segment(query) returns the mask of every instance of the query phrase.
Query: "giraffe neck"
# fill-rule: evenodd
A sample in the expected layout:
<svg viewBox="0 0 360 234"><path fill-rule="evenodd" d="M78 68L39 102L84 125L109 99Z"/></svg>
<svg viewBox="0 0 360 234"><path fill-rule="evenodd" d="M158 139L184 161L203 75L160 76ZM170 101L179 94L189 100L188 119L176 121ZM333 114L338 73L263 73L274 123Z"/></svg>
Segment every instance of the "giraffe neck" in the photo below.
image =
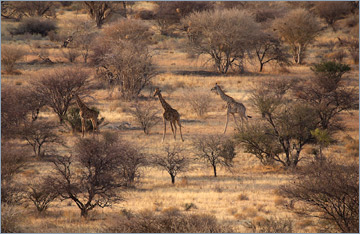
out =
<svg viewBox="0 0 360 234"><path fill-rule="evenodd" d="M221 98L226 102L231 102L235 100L231 97L225 94L219 86L217 86L217 90Z"/></svg>
<svg viewBox="0 0 360 234"><path fill-rule="evenodd" d="M76 100L76 101L81 111L82 110L83 110L87 108L87 107L81 100L78 96L78 95L75 96Z"/></svg>
<svg viewBox="0 0 360 234"><path fill-rule="evenodd" d="M171 109L171 107L164 99L161 94L160 92L158 95L158 96L161 103L165 111L166 110Z"/></svg>

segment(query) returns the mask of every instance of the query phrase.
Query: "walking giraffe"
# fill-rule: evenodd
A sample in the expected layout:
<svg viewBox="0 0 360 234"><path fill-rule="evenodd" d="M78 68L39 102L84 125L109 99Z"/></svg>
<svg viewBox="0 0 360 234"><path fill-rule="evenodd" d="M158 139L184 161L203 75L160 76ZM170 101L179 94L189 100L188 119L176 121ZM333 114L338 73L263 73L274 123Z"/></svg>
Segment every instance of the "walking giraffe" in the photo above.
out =
<svg viewBox="0 0 360 234"><path fill-rule="evenodd" d="M164 125L164 129L162 141L163 142L165 138L166 130L166 121L169 121L170 123L171 129L173 133L174 137L175 141L176 139L176 129L177 131L176 123L179 125L180 133L182 141L184 141L182 134L180 120L180 115L177 110L173 109L164 99L162 96L161 91L159 88L156 88L153 97L158 96L162 106L164 108L163 119ZM175 127L175 131L174 129Z"/></svg>
<svg viewBox="0 0 360 234"><path fill-rule="evenodd" d="M237 113L240 115L242 123L243 125L244 118L247 122L248 120L248 118L252 118L251 116L247 116L246 114L246 110L245 106L241 103L240 102L236 102L233 98L225 94L224 92L218 84L216 83L214 87L210 90L213 91L215 91L221 98L223 100L227 103L227 115L225 127L224 132L225 135L227 127L229 118L229 114L232 114L233 117L236 125L237 125L238 129L239 127L235 117L235 113Z"/></svg>
<svg viewBox="0 0 360 234"><path fill-rule="evenodd" d="M77 94L73 95L75 96L76 102L80 110L79 113L81 119L81 123L82 135L84 138L85 126L85 120L90 119L92 123L93 129L93 133L96 129L97 131L97 124L98 112L87 107L81 100Z"/></svg>

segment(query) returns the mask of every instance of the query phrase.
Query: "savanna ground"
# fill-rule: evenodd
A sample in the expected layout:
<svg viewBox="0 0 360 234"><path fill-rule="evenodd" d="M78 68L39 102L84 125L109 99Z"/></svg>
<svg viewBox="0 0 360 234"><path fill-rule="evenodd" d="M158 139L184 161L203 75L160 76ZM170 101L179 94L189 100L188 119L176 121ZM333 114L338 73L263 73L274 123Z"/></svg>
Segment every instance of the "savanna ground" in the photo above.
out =
<svg viewBox="0 0 360 234"><path fill-rule="evenodd" d="M237 147L233 166L230 171L223 168L219 169L217 178L213 176L212 168L200 161L192 161L189 170L178 175L175 184L171 184L170 176L166 172L151 166L141 168L141 176L136 186L123 192L123 201L108 208L97 208L89 213L90 217L86 219L80 217L78 208L70 201L54 201L43 214L38 214L32 204L26 203L15 208L13 212L21 217L17 224L22 232L103 232L116 221L116 217L127 212L138 212L144 210L160 213L170 209L178 209L182 212L214 215L220 223L231 226L235 232L252 232L247 223L273 217L292 220L294 232L327 232L326 225L319 219L294 214L285 207L290 202L278 195L278 188L291 180L291 172L278 166L263 166L254 156L244 153L242 147ZM219 96L209 91L217 82L229 95L246 106L248 115L252 116L251 122L255 122L261 118L255 111L249 100L251 93L261 82L273 77L287 79L311 77L310 64L321 60L321 50L312 44L307 52L306 65L294 65L282 70L274 64L268 64L262 73L258 73L258 64L253 60L246 60L246 72L242 74L218 75L204 55L194 59L181 50L183 38L161 37L161 41L153 46L153 61L160 72L152 79L152 87L160 87L166 101L181 114L182 130L185 141L174 141L168 126L165 142L161 142L163 128L162 121L152 129L149 135L145 135L129 112L134 103L121 100L114 91L111 95L107 89L97 89L84 101L90 106L94 106L100 110L100 117L105 117L105 123L100 128L101 132L115 132L123 139L137 145L147 154L161 154L164 145L182 144L188 158L195 158L191 138L217 133L222 134L226 118L226 106ZM8 84L24 85L35 75L54 67L81 66L84 64L79 57L74 63L68 63L62 56L61 49L47 38L37 37L24 38L20 36L11 37L5 29L9 26L17 23L12 21L3 19L1 23L2 37L2 44L13 43L27 51L26 55L17 65L18 75L2 74L1 85L4 90ZM330 146L324 151L324 155L330 155L334 161L358 161L358 157L348 156L344 140L348 136L358 140L359 121L357 109L340 113L345 130L336 134L337 143ZM52 167L50 162L33 159L28 164L25 170L15 176L17 180L24 183L38 177L51 173ZM191 109L187 100L197 93L208 93L211 104L209 110L203 118L199 118ZM57 62L53 65L29 64L37 57L26 44L26 40L43 45L50 45L48 49L50 59ZM69 19L89 17L82 12L70 11L66 10L56 16L60 28L65 26L64 22ZM161 116L162 108L158 99L152 96L152 88L146 88L141 93L143 97L137 101L141 103L153 103ZM69 147L55 149L67 155L81 133L60 132ZM358 87L359 78L358 65L351 64L350 59L345 59L351 66L351 71L345 75L351 86ZM316 43L326 42L343 34L341 29L335 32L329 28L316 38ZM56 115L49 109L45 109L40 112L40 118L57 121ZM231 136L237 131L231 117L226 135ZM311 160L313 156L304 149L303 155L305 159L299 166ZM132 9L151 7L150 3L138 3ZM116 128L130 122L131 128ZM185 210L189 204L193 204L192 208ZM18 144L26 144L19 140Z"/></svg>

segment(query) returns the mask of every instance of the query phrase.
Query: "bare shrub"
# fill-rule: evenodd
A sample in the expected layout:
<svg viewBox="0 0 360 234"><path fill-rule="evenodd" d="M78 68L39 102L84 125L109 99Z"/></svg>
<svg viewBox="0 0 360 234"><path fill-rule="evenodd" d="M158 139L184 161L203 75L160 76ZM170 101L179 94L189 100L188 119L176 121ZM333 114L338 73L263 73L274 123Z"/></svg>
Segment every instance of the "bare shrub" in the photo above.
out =
<svg viewBox="0 0 360 234"><path fill-rule="evenodd" d="M47 184L59 195L61 199L69 199L73 201L81 211L81 216L87 217L89 211L97 207L107 207L122 200L118 189L126 185L126 178L124 178L124 170L122 169L123 161L128 151L128 145L126 145L116 135L106 135L88 139L80 139L76 144L74 149L75 153L75 157L59 157L53 161L55 168L51 176L47 177ZM73 162L78 163L75 169Z"/></svg>
<svg viewBox="0 0 360 234"><path fill-rule="evenodd" d="M17 19L24 17L42 17L40 16L49 17L56 17L55 8L56 3L51 1L47 1L35 2L31 1L31 2L24 1L22 2L11 2L9 6L16 16Z"/></svg>
<svg viewBox="0 0 360 234"><path fill-rule="evenodd" d="M170 175L172 184L176 183L175 182L175 179L178 174L178 173L186 171L189 163L189 160L185 157L184 153L184 149L179 145L175 145L172 147L168 145L163 148L164 153L163 154L154 156L153 161L152 159L152 164L158 167L163 170L167 171Z"/></svg>
<svg viewBox="0 0 360 234"><path fill-rule="evenodd" d="M22 203L24 196L24 190L22 185L13 180L13 177L24 169L25 169L27 160L29 153L28 149L18 145L14 143L10 143L2 140L1 145L1 202L8 204L18 205Z"/></svg>
<svg viewBox="0 0 360 234"><path fill-rule="evenodd" d="M245 224L244 226L248 228L252 229L252 232L257 233L292 233L293 231L293 221L288 218L283 218L269 217L271 218L261 219L258 221L255 220Z"/></svg>
<svg viewBox="0 0 360 234"><path fill-rule="evenodd" d="M94 47L93 62L100 68L98 74L100 78L106 81L110 87L117 87L120 93L125 100L131 100L137 98L141 91L148 85L155 74L155 68L151 60L151 56L147 48L140 44L136 44L129 41L117 40L103 40L98 42Z"/></svg>
<svg viewBox="0 0 360 234"><path fill-rule="evenodd" d="M31 83L36 93L43 97L47 105L52 108L54 112L58 115L59 120L61 124L63 123L66 113L70 105L74 92L80 93L84 91L88 84L89 78L89 74L86 70L79 68L67 68L63 69L55 69L45 73L41 75Z"/></svg>
<svg viewBox="0 0 360 234"><path fill-rule="evenodd" d="M1 232L4 233L19 233L24 231L19 227L20 220L21 222L22 213L19 209L13 206L4 204L2 202L1 207Z"/></svg>
<svg viewBox="0 0 360 234"><path fill-rule="evenodd" d="M305 52L309 44L311 44L319 33L320 29L320 25L317 19L310 13L307 10L299 8L291 11L283 17L275 20L273 26L277 32L284 40L290 47L295 63L302 64L303 60L305 56Z"/></svg>
<svg viewBox="0 0 360 234"><path fill-rule="evenodd" d="M44 100L35 92L29 87L15 86L11 85L2 87L1 106L1 132L3 137L14 137L18 135L24 125L24 124L32 122L37 120L40 109L44 104Z"/></svg>
<svg viewBox="0 0 360 234"><path fill-rule="evenodd" d="M155 13L153 11L147 10L142 10L138 13L137 13L135 17L138 18L142 19L143 20L151 20L155 18Z"/></svg>
<svg viewBox="0 0 360 234"><path fill-rule="evenodd" d="M135 184L139 179L141 175L140 172L140 167L144 166L148 164L148 161L145 154L141 153L139 149L134 145L133 145L128 142L123 142L123 151L120 157L121 157L122 160L120 169L122 172L123 177L125 180L124 185L127 187L133 187Z"/></svg>
<svg viewBox="0 0 360 234"><path fill-rule="evenodd" d="M91 18L95 21L98 28L101 28L104 23L111 17L117 8L118 3L117 2L105 1L100 2L90 1L85 1L83 3L87 11Z"/></svg>
<svg viewBox="0 0 360 234"><path fill-rule="evenodd" d="M13 176L22 171L26 165L27 158L29 155L29 151L25 148L14 143L10 143L6 141L2 140L1 143L1 178L2 182L12 181Z"/></svg>
<svg viewBox="0 0 360 234"><path fill-rule="evenodd" d="M134 215L126 217L121 217L116 220L116 224L109 228L109 232L114 232L127 233L131 232L138 233L159 233L163 232L172 233L220 233L233 232L232 228L228 226L222 225L218 222L214 216L205 214L197 215L199 214L183 214L178 211L173 211L165 212L162 214L154 214L154 212L146 210Z"/></svg>
<svg viewBox="0 0 360 234"><path fill-rule="evenodd" d="M191 14L183 19L182 23L187 30L188 40L188 48L192 54L206 54L210 55L218 72L225 74L228 72L229 68L238 69L244 72L244 59L246 51L250 49L253 45L253 42L259 38L259 33L260 29L258 25L250 14L241 10L231 9L229 10L220 10L197 12Z"/></svg>
<svg viewBox="0 0 360 234"><path fill-rule="evenodd" d="M61 138L59 137L57 133L54 132L54 128L55 126L54 124L50 122L36 121L24 127L24 128L21 135L33 149L34 155L35 157L40 158L44 156L45 155L45 151L43 149L45 145L54 144L61 144L62 142Z"/></svg>
<svg viewBox="0 0 360 234"><path fill-rule="evenodd" d="M29 184L29 189L26 194L29 200L32 201L36 208L39 213L44 212L49 207L50 203L54 201L57 196L57 195L47 184L42 181L37 181L30 185Z"/></svg>
<svg viewBox="0 0 360 234"><path fill-rule="evenodd" d="M75 20L70 21L71 27L73 30L70 35L67 39L71 38L69 39L71 40L66 40L64 41L64 45L68 46L69 44L78 49L84 61L84 63L87 63L89 58L91 49L92 43L97 35L99 33L95 31L93 27L93 23L91 21L85 20L79 20L77 19Z"/></svg>
<svg viewBox="0 0 360 234"><path fill-rule="evenodd" d="M114 40L122 39L123 40L127 40L133 42L137 44L140 43L144 45L145 46L151 43L151 36L155 33L153 32L152 32L149 25L145 23L140 20L130 19L122 19L104 28L104 35L113 39Z"/></svg>
<svg viewBox="0 0 360 234"><path fill-rule="evenodd" d="M329 26L331 26L334 31L336 31L335 26L335 22L343 18L344 18L345 15L350 13L351 5L346 2L337 1L334 1L330 2L316 2L315 5L315 11L319 16L320 17L324 19Z"/></svg>
<svg viewBox="0 0 360 234"><path fill-rule="evenodd" d="M196 155L199 159L204 161L212 167L214 172L214 177L218 176L217 175L217 166L224 166L228 168L232 167L232 159L236 156L235 149L235 145L232 140L227 138L222 135L209 135L207 136L199 136L193 140L193 145L196 151Z"/></svg>
<svg viewBox="0 0 360 234"><path fill-rule="evenodd" d="M39 34L44 37L45 36L47 36L50 31L53 31L57 29L56 22L52 20L48 19L41 18L35 17L31 17L33 18L27 18L25 19L19 24L17 28L9 28L9 31L11 35L22 35L27 33L32 34Z"/></svg>
<svg viewBox="0 0 360 234"><path fill-rule="evenodd" d="M62 49L61 51L64 57L65 58L71 63L75 62L76 58L80 56L80 52L76 49L72 48L65 48L67 49Z"/></svg>
<svg viewBox="0 0 360 234"><path fill-rule="evenodd" d="M157 116L160 112L155 105L151 104L152 105L148 104L144 105L136 104L134 109L130 109L130 114L134 117L136 121L141 127L146 135L150 134L150 130L155 126L161 121L161 118Z"/></svg>
<svg viewBox="0 0 360 234"><path fill-rule="evenodd" d="M297 202L300 202L300 206L295 206L295 212L299 212L303 214L317 217L331 222L338 227L338 231L350 233L353 232L358 234L359 230L359 168L357 164L347 166L341 165L326 161L321 163L315 162L308 165L296 174L296 179L288 185L282 187L281 191L283 195L292 199ZM314 210L321 213L320 215L313 213Z"/></svg>
<svg viewBox="0 0 360 234"><path fill-rule="evenodd" d="M193 12L199 12L209 10L213 8L213 4L208 2L199 2L177 1L172 1L174 2L166 1L162 2L158 2L158 7L155 16L156 21L162 35L171 35L171 27L176 24L180 23L181 18L186 16Z"/></svg>
<svg viewBox="0 0 360 234"><path fill-rule="evenodd" d="M202 118L206 117L207 112L208 113L212 100L212 99L211 95L207 92L200 92L193 90L189 90L185 91L187 92L185 96L184 94L184 99L188 102L192 110L198 117Z"/></svg>
<svg viewBox="0 0 360 234"><path fill-rule="evenodd" d="M2 67L5 71L6 73L10 74L14 73L15 69L16 62L18 62L23 56L24 58L25 53L22 49L17 46L13 45L1 45L1 61Z"/></svg>

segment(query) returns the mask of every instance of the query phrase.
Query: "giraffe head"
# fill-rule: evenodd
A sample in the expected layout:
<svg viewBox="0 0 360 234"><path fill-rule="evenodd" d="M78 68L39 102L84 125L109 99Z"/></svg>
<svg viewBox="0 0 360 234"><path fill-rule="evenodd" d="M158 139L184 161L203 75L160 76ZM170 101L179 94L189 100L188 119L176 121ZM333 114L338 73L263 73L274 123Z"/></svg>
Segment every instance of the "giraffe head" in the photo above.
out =
<svg viewBox="0 0 360 234"><path fill-rule="evenodd" d="M155 91L153 95L154 97L160 94L161 92L162 91L158 88L155 88Z"/></svg>
<svg viewBox="0 0 360 234"><path fill-rule="evenodd" d="M218 93L218 87L219 87L217 83L215 85L211 90L211 91L216 93L217 95Z"/></svg>

